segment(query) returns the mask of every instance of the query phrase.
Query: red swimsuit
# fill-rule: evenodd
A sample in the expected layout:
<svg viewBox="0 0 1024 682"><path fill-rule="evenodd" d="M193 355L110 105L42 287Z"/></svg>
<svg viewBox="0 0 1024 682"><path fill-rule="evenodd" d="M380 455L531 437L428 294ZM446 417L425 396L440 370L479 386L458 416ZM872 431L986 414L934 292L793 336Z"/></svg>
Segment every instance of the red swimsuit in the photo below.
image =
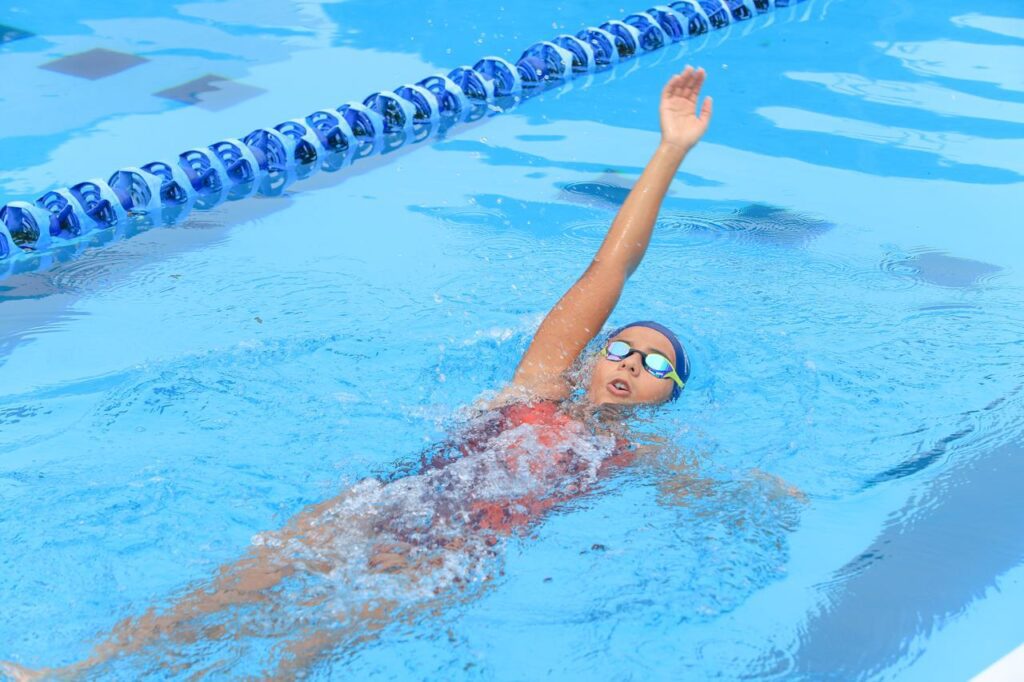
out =
<svg viewBox="0 0 1024 682"><path fill-rule="evenodd" d="M585 471L589 462L572 449L574 443L582 444L580 440L586 433L585 425L557 409L559 404L549 401L530 404L514 404L502 408L498 434L506 433L523 425L533 426L502 448L503 466L510 472L527 475L552 484L514 499L476 500L470 504L470 515L474 526L505 536L535 521L554 506L583 493L589 478ZM633 453L623 439L615 438L615 453L602 459L596 470L597 475L628 464L633 459Z"/></svg>

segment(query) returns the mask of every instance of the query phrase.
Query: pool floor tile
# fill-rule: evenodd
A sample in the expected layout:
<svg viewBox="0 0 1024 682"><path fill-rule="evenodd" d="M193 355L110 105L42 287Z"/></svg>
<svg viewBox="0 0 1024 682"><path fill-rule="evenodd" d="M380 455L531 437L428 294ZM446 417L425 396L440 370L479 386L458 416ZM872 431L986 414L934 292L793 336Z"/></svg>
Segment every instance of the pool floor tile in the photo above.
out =
<svg viewBox="0 0 1024 682"><path fill-rule="evenodd" d="M6 25L0 24L0 44L2 44L33 36L35 34Z"/></svg>
<svg viewBox="0 0 1024 682"><path fill-rule="evenodd" d="M168 99L214 111L222 110L263 93L263 89L237 82L225 77L213 74L208 74L191 81L154 93L155 96Z"/></svg>
<svg viewBox="0 0 1024 682"><path fill-rule="evenodd" d="M71 55L43 64L40 68L91 80L95 80L110 76L148 61L147 59L136 55L109 50L100 48L90 50Z"/></svg>

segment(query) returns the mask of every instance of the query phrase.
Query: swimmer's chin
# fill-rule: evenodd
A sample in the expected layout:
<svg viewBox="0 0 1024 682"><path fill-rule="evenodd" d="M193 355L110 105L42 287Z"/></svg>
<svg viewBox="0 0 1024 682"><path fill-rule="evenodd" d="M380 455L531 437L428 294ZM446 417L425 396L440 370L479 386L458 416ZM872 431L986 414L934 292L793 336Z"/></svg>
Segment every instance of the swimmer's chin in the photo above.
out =
<svg viewBox="0 0 1024 682"><path fill-rule="evenodd" d="M611 422L620 422L629 418L636 410L640 405L631 402L609 401L602 401L600 402L592 400L588 396L585 398L586 410L600 421Z"/></svg>
<svg viewBox="0 0 1024 682"><path fill-rule="evenodd" d="M606 406L614 408L627 408L640 406L646 404L636 400L629 396L622 397L613 395L605 391L598 391L596 396L593 391L588 391L585 395L585 400L591 405L595 407L602 407Z"/></svg>

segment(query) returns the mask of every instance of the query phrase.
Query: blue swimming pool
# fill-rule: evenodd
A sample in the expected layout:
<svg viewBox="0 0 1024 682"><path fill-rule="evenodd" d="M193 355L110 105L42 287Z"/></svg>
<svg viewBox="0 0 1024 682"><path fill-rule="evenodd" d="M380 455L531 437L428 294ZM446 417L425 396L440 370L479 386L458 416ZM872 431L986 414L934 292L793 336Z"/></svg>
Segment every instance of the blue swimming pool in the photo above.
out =
<svg viewBox="0 0 1024 682"><path fill-rule="evenodd" d="M503 113L292 186L284 195L239 200L0 279L0 658L33 667L80 661L118 621L164 607L306 507L367 479L396 480L421 453L465 422L472 402L506 383L543 315L583 270L658 139L657 95L668 76L690 63L707 67L716 120L671 187L648 257L629 284L611 324L649 317L674 325L690 348L694 373L681 401L636 425L661 452L609 478L498 547L473 590L400 619L364 642L340 646L310 671L314 679L968 679L1024 643L1024 507L1018 493L1024 470L1024 242L1019 229L1024 183L1024 11L1010 0L955 7L940 3L807 0L571 81ZM531 43L644 8L597 2L519 3L318 1L85 4L67 1L0 7L0 204L159 158L494 55L513 60ZM233 620L245 637L203 639L117 660L95 674L110 679L182 679L201 670L228 679L267 671L293 633L317 621L297 608L272 624L240 610ZM347 587L338 582L325 598L344 603Z"/></svg>

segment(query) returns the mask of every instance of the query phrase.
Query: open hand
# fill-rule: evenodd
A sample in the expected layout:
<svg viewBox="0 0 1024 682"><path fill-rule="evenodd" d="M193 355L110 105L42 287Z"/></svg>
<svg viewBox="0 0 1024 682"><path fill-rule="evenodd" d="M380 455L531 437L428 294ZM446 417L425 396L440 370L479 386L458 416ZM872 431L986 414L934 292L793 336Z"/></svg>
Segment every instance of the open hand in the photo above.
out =
<svg viewBox="0 0 1024 682"><path fill-rule="evenodd" d="M706 75L704 68L694 69L688 65L682 73L672 76L663 90L659 109L663 143L674 146L687 151L695 145L706 131L712 115L712 97L705 97L698 118L697 111L697 103Z"/></svg>

